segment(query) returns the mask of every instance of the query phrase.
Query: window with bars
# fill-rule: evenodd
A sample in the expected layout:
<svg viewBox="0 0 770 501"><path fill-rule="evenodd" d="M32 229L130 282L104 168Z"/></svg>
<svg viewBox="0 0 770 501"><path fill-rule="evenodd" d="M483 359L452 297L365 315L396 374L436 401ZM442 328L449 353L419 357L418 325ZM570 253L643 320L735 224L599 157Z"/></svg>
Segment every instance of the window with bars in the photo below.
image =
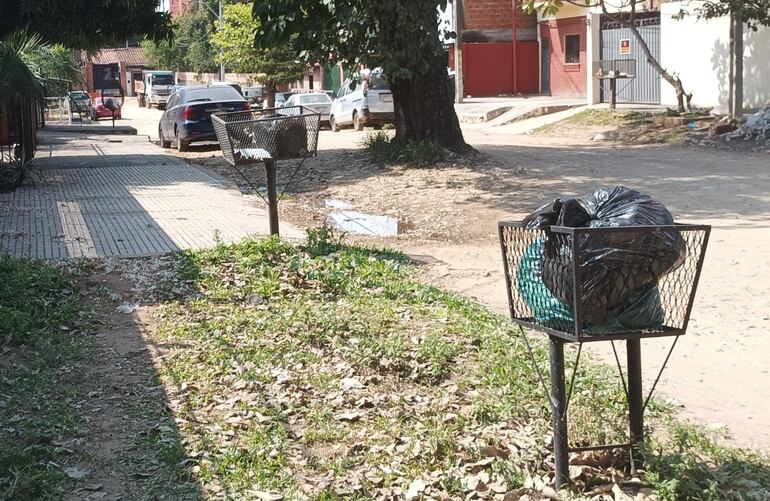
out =
<svg viewBox="0 0 770 501"><path fill-rule="evenodd" d="M577 35L565 35L565 63L570 64L580 64L580 35L576 34Z"/></svg>

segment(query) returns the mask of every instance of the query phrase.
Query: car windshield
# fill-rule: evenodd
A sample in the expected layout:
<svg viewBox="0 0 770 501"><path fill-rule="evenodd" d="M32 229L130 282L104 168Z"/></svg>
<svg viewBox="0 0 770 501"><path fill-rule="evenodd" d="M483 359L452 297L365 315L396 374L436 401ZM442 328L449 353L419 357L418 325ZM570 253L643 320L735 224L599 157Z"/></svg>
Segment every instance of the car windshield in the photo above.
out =
<svg viewBox="0 0 770 501"><path fill-rule="evenodd" d="M287 99L285 94L281 93L276 93L275 96L275 100L278 101L285 102L286 100Z"/></svg>
<svg viewBox="0 0 770 501"><path fill-rule="evenodd" d="M300 104L326 104L330 102L330 100L328 96L324 94L314 94L310 95L300 96Z"/></svg>
<svg viewBox="0 0 770 501"><path fill-rule="evenodd" d="M372 72L369 77L368 90L389 90L390 88L386 78L384 74L380 72Z"/></svg>
<svg viewBox="0 0 770 501"><path fill-rule="evenodd" d="M173 76L169 75L155 75L152 79L152 85L174 85L174 80Z"/></svg>
<svg viewBox="0 0 770 501"><path fill-rule="evenodd" d="M186 102L199 101L239 101L243 100L242 96L234 89L228 86L216 86L214 87L203 87L199 89L188 89L186 93Z"/></svg>

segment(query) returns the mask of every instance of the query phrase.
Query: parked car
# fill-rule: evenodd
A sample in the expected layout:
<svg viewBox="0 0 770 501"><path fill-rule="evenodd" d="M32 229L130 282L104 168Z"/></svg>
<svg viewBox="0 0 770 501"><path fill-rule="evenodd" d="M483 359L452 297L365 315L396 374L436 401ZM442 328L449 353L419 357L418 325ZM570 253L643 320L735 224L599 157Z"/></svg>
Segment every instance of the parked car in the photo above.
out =
<svg viewBox="0 0 770 501"><path fill-rule="evenodd" d="M252 105L256 105L257 107L261 107L265 96L264 92L264 88L259 86L253 86L249 87L243 87L243 95Z"/></svg>
<svg viewBox="0 0 770 501"><path fill-rule="evenodd" d="M210 115L214 113L250 110L250 104L234 89L228 85L217 85L213 86L183 87L170 97L166 108L160 120L159 127L159 138L161 145L165 148L169 148L173 143L179 151L186 151L191 143L196 142L217 141Z"/></svg>
<svg viewBox="0 0 770 501"><path fill-rule="evenodd" d="M280 108L284 106L289 96L289 93L276 92L275 97L275 108ZM268 102L268 98L266 93L263 102L263 109L269 109Z"/></svg>
<svg viewBox="0 0 770 501"><path fill-rule="evenodd" d="M383 73L379 68L366 73L363 79L346 79L339 91L331 107L329 122L332 131L337 131L342 127L350 125L356 130L362 130L365 126L369 125L379 128L386 123L393 123L395 116L392 92Z"/></svg>
<svg viewBox="0 0 770 501"><path fill-rule="evenodd" d="M221 86L228 86L234 89L242 96L244 95L242 88L240 84L236 82L218 81L209 82L208 87Z"/></svg>
<svg viewBox="0 0 770 501"><path fill-rule="evenodd" d="M315 93L299 94L294 94L285 102L284 107L300 105L304 106L320 114L321 116L321 124L329 124L330 109L332 104L332 100L327 94L319 92L313 92Z"/></svg>
<svg viewBox="0 0 770 501"><path fill-rule="evenodd" d="M92 120L96 121L101 118L113 118L113 109L115 109L115 118L120 119L122 118L122 112L121 105L118 99L107 97L103 98L100 97L96 98L92 98L90 107Z"/></svg>

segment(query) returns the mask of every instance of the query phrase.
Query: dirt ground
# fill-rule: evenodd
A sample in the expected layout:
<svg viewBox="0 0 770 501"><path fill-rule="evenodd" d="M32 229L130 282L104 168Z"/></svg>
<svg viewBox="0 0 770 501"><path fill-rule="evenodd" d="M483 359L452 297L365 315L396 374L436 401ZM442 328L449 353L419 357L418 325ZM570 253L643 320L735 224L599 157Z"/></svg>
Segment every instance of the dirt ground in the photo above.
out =
<svg viewBox="0 0 770 501"><path fill-rule="evenodd" d="M770 373L763 355L770 350L770 299L766 285L770 278L770 171L770 157L765 153L741 153L683 146L627 146L566 135L511 136L504 127L464 126L466 140L486 156L471 165L450 162L440 168L410 169L372 166L359 150L364 135L353 131L321 132L318 157L305 161L288 189L292 196L281 204L281 217L301 227L322 225L329 211L323 204L329 198L344 200L363 212L392 215L399 219L399 236L390 238L350 237L354 240L398 248L420 260L427 279L479 301L501 313L507 312L496 226L499 220L518 220L534 208L557 197L585 194L600 186L621 184L651 193L665 203L679 222L712 224L713 230L688 334L680 340L658 387L661 395L682 406L682 415L716 429L725 429L732 444L770 450L770 430L765 425L770 409ZM197 147L185 157L235 180L257 203L261 203L244 181L240 181L212 147ZM650 340L642 346L648 388L667 354L671 340ZM296 164L287 162L280 166L279 184L287 182ZM260 170L247 172L254 186L264 185ZM611 352L594 345L592 352L610 362Z"/></svg>

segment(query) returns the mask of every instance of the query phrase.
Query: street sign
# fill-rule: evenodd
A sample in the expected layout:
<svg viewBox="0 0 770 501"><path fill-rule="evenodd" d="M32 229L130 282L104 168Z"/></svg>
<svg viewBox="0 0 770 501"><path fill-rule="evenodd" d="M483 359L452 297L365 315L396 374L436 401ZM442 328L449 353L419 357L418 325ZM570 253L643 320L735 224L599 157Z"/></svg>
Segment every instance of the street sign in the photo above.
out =
<svg viewBox="0 0 770 501"><path fill-rule="evenodd" d="M631 54L631 52L630 39L621 39L620 42L620 54L623 55L627 55Z"/></svg>

